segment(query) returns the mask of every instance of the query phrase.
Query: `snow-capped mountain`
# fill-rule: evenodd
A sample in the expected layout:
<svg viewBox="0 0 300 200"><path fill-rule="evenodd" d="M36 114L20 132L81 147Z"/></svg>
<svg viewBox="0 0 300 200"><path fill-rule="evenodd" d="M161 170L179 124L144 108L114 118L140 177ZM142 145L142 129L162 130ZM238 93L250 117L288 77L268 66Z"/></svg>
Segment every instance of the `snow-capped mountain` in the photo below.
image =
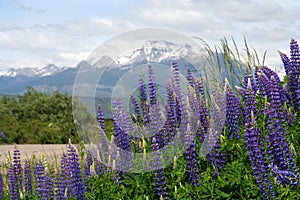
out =
<svg viewBox="0 0 300 200"><path fill-rule="evenodd" d="M50 76L65 70L68 68L66 67L59 67L53 64L48 64L47 66L43 67L33 67L29 68L29 67L24 68L20 68L16 69L12 68L6 71L0 71L0 76L5 77L11 77L11 78L19 76L28 77L39 77Z"/></svg>
<svg viewBox="0 0 300 200"><path fill-rule="evenodd" d="M0 94L19 94L24 92L30 86L45 92L51 92L55 90L66 92L71 95L73 90L73 86L77 75L79 74L85 77L88 82L88 76L93 76L100 73L96 73L99 67L103 67L104 71L101 77L99 77L99 82L97 88L97 96L102 97L109 97L115 85L120 78L128 72L132 73L135 68L134 67L140 66L147 67L148 64L152 65L157 64L167 66L171 66L172 62L177 62L180 67L180 73L185 75L186 71L186 68L193 70L193 64L202 62L204 57L206 57L207 52L203 49L192 48L189 44L176 44L166 41L149 41L142 44L140 47L124 53L116 58L112 58L106 55L91 54L89 58L78 63L76 67L59 67L53 64L50 64L44 67L11 69L7 71L0 71Z"/></svg>
<svg viewBox="0 0 300 200"><path fill-rule="evenodd" d="M167 61L173 60L174 61L182 59L187 59L194 62L198 59L199 61L199 56L203 55L206 53L205 49L195 48L188 44L175 44L171 42L165 41L147 41L140 47L127 52L125 52L116 58L114 60L106 55L102 56L96 53L90 57L89 56L88 62L94 66L99 67L106 67L109 65L118 68L129 68L135 65L149 63L147 64L156 63L163 63Z"/></svg>

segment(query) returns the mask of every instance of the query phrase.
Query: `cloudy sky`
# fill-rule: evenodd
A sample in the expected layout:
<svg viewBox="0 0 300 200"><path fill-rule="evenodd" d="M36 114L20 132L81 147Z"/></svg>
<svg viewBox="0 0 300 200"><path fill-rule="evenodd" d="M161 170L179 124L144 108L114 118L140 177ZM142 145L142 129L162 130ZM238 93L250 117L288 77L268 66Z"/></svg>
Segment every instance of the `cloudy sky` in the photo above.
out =
<svg viewBox="0 0 300 200"><path fill-rule="evenodd" d="M291 36L300 41L300 2L296 0L226 0L150 0L146 1L140 0L57 0L0 0L0 70L4 70L9 68L46 66L46 64L53 63L59 66L74 66L80 61L84 59L102 42L120 33L138 28L153 27L172 29L191 37L197 36L205 40L211 45L218 45L223 37L234 37L243 52L243 36L247 38L249 46L256 49L261 55L267 49L267 65L280 66L280 60L276 50L287 52Z"/></svg>

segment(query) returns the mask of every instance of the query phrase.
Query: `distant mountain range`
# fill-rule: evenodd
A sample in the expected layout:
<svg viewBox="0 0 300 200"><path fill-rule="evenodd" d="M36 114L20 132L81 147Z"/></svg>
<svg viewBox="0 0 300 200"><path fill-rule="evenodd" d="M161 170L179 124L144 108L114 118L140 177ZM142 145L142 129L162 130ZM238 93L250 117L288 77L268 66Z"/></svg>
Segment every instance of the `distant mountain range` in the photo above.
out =
<svg viewBox="0 0 300 200"><path fill-rule="evenodd" d="M0 94L14 95L21 94L30 86L44 92L52 92L56 90L67 93L71 95L73 90L73 85L78 71L82 71L83 68L92 75L93 70L99 70L99 67L107 67L99 81L97 96L105 98L110 97L113 87L122 76L127 72L137 66L145 65L155 63L159 63L160 65L171 66L172 62L177 62L181 69L182 74L186 74L186 68L195 70L194 66L189 62L198 63L201 61L207 52L203 49L195 51L190 45L186 44L180 45L165 41L148 41L141 47L131 51L114 59L107 56L103 56L100 58L89 58L90 63L84 60L79 63L74 67L59 67L53 64L48 64L47 66L39 68L30 68L10 69L7 71L0 71ZM104 65L103 63L110 63L109 67ZM185 60L188 55L189 61ZM91 64L90 64L92 60L95 61Z"/></svg>
<svg viewBox="0 0 300 200"><path fill-rule="evenodd" d="M92 65L86 61L82 61L74 67L59 67L53 64L48 64L47 66L38 68L22 68L14 69L12 68L6 71L0 71L0 94L14 95L23 93L30 86L44 92L52 92L56 90L72 94L73 85L78 71L80 69L86 69L90 72L94 70L98 70L97 67L107 67L100 63L110 62L111 63L103 75L99 87L103 89L103 92L100 91L99 95L108 96L110 92L110 89L122 75L132 69L136 66L146 64L157 63L169 66L174 62L178 62L186 67L192 67L192 65L183 59L187 55L191 56L192 55L196 58L199 52L193 52L189 45L179 45L164 41L148 41L145 45L138 49L136 49L118 57L114 60L106 56L99 58L93 58L97 61Z"/></svg>

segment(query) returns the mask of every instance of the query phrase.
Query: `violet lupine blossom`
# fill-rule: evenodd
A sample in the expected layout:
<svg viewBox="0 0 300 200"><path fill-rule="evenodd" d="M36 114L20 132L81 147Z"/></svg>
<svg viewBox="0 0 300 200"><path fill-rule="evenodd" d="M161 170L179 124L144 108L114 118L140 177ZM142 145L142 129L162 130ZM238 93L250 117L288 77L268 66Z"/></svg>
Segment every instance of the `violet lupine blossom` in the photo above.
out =
<svg viewBox="0 0 300 200"><path fill-rule="evenodd" d="M85 186L82 180L81 171L78 155L74 146L69 142L67 150L68 152L68 162L71 172L71 192L72 196L78 199L85 199Z"/></svg>
<svg viewBox="0 0 300 200"><path fill-rule="evenodd" d="M252 91L252 87L251 78L249 77L247 78L251 80L249 82L249 80L247 81L248 85L246 90L245 93L245 103L244 118L245 123L251 123L251 111L253 112L254 116L256 116L257 110L256 105L255 94L253 90Z"/></svg>
<svg viewBox="0 0 300 200"><path fill-rule="evenodd" d="M188 178L192 186L199 186L200 184L199 177L199 173L197 160L196 145L194 140L194 136L192 135L190 126L188 124L187 130L187 134L185 135L186 155L187 170L188 174Z"/></svg>
<svg viewBox="0 0 300 200"><path fill-rule="evenodd" d="M45 179L46 185L45 183L45 188L47 195L47 199L52 199L54 198L53 187L53 183L52 178L49 172L46 172L45 175Z"/></svg>
<svg viewBox="0 0 300 200"><path fill-rule="evenodd" d="M174 93L175 97L175 101L176 107L175 106L176 112L175 110L177 123L180 127L182 120L181 122L182 118L184 121L185 117L183 116L182 115L185 109L182 106L183 100L183 96L181 91L181 87L179 69L178 65L175 61L173 64L172 62L172 68L173 74L171 80L172 89ZM187 123L183 123L184 127ZM182 128L186 130L186 128L185 127Z"/></svg>
<svg viewBox="0 0 300 200"><path fill-rule="evenodd" d="M48 199L48 195L46 179L45 174L45 168L42 162L40 161L38 161L35 166L34 169L35 184L36 192L39 198L43 200L47 200Z"/></svg>
<svg viewBox="0 0 300 200"><path fill-rule="evenodd" d="M285 137L286 134L284 128L283 124L281 123L282 119L283 112L280 106L280 96L278 88L278 85L272 76L271 78L272 87L270 88L271 94L270 103L270 107L267 112L268 119L267 124L268 122L268 129L269 133L267 134L266 139L268 143L268 152L272 164L278 166L279 170L290 171L295 174L298 173L292 156L289 150L287 141Z"/></svg>
<svg viewBox="0 0 300 200"><path fill-rule="evenodd" d="M133 126L131 123L132 122L129 115L124 111L123 106L120 100L120 98L113 103L113 123L115 132L114 133L114 141L117 147L120 148L119 151L120 155L119 156L119 162L116 163L121 171L126 171L130 169L131 165L132 155L130 147L130 139L129 134L132 132Z"/></svg>
<svg viewBox="0 0 300 200"><path fill-rule="evenodd" d="M11 199L19 199L20 197L19 191L17 185L17 179L16 172L15 168L13 164L10 164L9 168L8 169L8 181L10 196Z"/></svg>
<svg viewBox="0 0 300 200"><path fill-rule="evenodd" d="M104 131L105 131L105 126L104 113L102 108L99 104L98 106L97 115L97 120L100 128Z"/></svg>
<svg viewBox="0 0 300 200"><path fill-rule="evenodd" d="M233 92L228 85L226 92L226 115L225 124L228 130L228 133L230 138L239 137L238 132L239 134L239 127L238 120L241 113L241 111L242 105L240 100Z"/></svg>
<svg viewBox="0 0 300 200"><path fill-rule="evenodd" d="M275 194L272 186L268 177L268 167L265 154L264 145L262 140L260 131L257 127L254 112L256 109L255 93L252 91L251 82L252 81L248 81L248 82L247 90L245 96L245 125L244 140L246 144L246 147L252 168L254 174L256 178L256 181L260 189L261 193L265 199L275 198Z"/></svg>
<svg viewBox="0 0 300 200"><path fill-rule="evenodd" d="M23 187L23 180L22 182L23 176L23 171L21 163L20 154L20 150L16 148L18 147L16 146L15 145L13 159L13 163L15 170L17 181L17 187L19 191L22 191Z"/></svg>
<svg viewBox="0 0 300 200"><path fill-rule="evenodd" d="M71 169L69 163L67 154L63 153L63 155L61 159L61 176L59 179L60 182L57 182L56 187L59 192L60 193L56 193L60 196L58 197L60 198L70 198L71 179ZM59 195L64 195L62 197Z"/></svg>
<svg viewBox="0 0 300 200"><path fill-rule="evenodd" d="M61 173L57 172L55 174L54 186L55 198L57 200L61 200L65 199L64 196L65 191L64 182L63 175Z"/></svg>
<svg viewBox="0 0 300 200"><path fill-rule="evenodd" d="M261 96L261 97L265 98L266 96L270 97L270 94L268 90L269 89L268 85L270 85L270 81L268 77L257 67L256 70L255 74L257 78L256 77L256 82L258 86L259 93Z"/></svg>
<svg viewBox="0 0 300 200"><path fill-rule="evenodd" d="M25 195L31 196L32 194L32 173L31 166L29 162L29 161L26 160L24 166L24 185Z"/></svg>
<svg viewBox="0 0 300 200"><path fill-rule="evenodd" d="M166 87L167 102L165 106L165 109L167 113L166 116L166 124L165 124L167 131L170 136L169 137L169 141L167 139L167 143L168 142L172 141L176 134L177 134L176 123L176 102L175 104L176 98L174 91L173 93L172 87L170 82L167 82Z"/></svg>
<svg viewBox="0 0 300 200"><path fill-rule="evenodd" d="M254 126L251 124L245 124L245 131L244 135L246 146L247 151L248 149L248 154L252 168L254 174L256 178L256 181L265 200L266 199L275 199L275 193L268 177L268 166L266 160L263 143L259 129Z"/></svg>
<svg viewBox="0 0 300 200"><path fill-rule="evenodd" d="M45 168L41 160L37 162L34 168L34 174L35 180L36 192L39 198L43 200L52 199L53 199L53 186L52 179L49 173L45 171Z"/></svg>
<svg viewBox="0 0 300 200"><path fill-rule="evenodd" d="M291 70L290 65L290 63L291 65L290 60L287 55L279 51L278 52L284 65L286 75L290 75L289 74Z"/></svg>
<svg viewBox="0 0 300 200"><path fill-rule="evenodd" d="M2 174L0 171L0 199L4 199L4 186Z"/></svg>
<svg viewBox="0 0 300 200"><path fill-rule="evenodd" d="M87 151L87 155L85 160L84 169L84 174L85 182L88 180L86 179L92 175L91 172L91 167L93 163L93 158L91 150L90 149Z"/></svg>
<svg viewBox="0 0 300 200"><path fill-rule="evenodd" d="M135 117L137 121L137 122L141 123L141 116L139 104L137 100L134 96L131 95L130 98L131 105L133 109Z"/></svg>
<svg viewBox="0 0 300 200"><path fill-rule="evenodd" d="M202 124L201 125L197 131L198 135L199 135L200 141L203 141L205 136L208 129L208 124L207 120L208 116L208 109L206 108L205 101L204 92L202 84L202 82L194 77L190 70L187 71L187 76L186 78L190 86L195 90L194 92L197 100L195 104L197 105L195 109L198 113L194 115L199 116L200 122L199 121L198 125Z"/></svg>
<svg viewBox="0 0 300 200"><path fill-rule="evenodd" d="M271 69L266 66L261 66L260 68L263 74L264 73L270 81L272 76L273 77L275 81L279 86L280 97L281 101L281 105L285 104L283 103L289 100L288 94L287 93L284 87L279 85L280 83L280 79L277 73Z"/></svg>
<svg viewBox="0 0 300 200"><path fill-rule="evenodd" d="M98 123L100 128L100 132L99 136L101 141L98 145L100 159L105 163L107 163L107 154L109 146L107 139L106 132L105 122L104 117L104 113L102 108L99 104L98 107L98 111L97 115ZM97 150L95 149L94 149L95 151Z"/></svg>
<svg viewBox="0 0 300 200"><path fill-rule="evenodd" d="M221 152L220 148L221 148L220 144L220 140L218 139L216 139L216 140L210 151L206 156L207 159L211 165L213 169L214 173L213 175L214 177L218 175L220 176L222 175L221 171L225 166L228 157L226 153L227 152ZM213 137L215 137L214 135Z"/></svg>
<svg viewBox="0 0 300 200"><path fill-rule="evenodd" d="M160 135L156 135L156 137L152 138L151 144L152 150L152 156L153 167L155 179L157 194L158 195L160 199L168 199L169 195L167 191L166 180L165 182L165 177L162 165L162 160L159 149L159 145L156 140L160 140Z"/></svg>
<svg viewBox="0 0 300 200"><path fill-rule="evenodd" d="M291 66L291 62L287 55L281 52L279 52L281 59L284 65L286 75L288 79L287 84L287 94L290 102L294 95L293 87L294 89L294 80L295 80L293 67Z"/></svg>
<svg viewBox="0 0 300 200"><path fill-rule="evenodd" d="M210 131L207 135L207 150L209 150L208 154L206 156L207 159L213 169L214 173L213 176L221 175L221 171L225 166L227 160L227 156L226 151L221 151L220 140L220 132L222 131L223 127L224 124L220 124L223 122L222 117L221 111L217 104L215 102L213 97L211 97L211 118L210 116L211 123L214 123L209 130Z"/></svg>
<svg viewBox="0 0 300 200"><path fill-rule="evenodd" d="M147 99L148 96L147 95L146 85L144 79L144 77L141 73L139 80L138 79L139 96L140 103L141 109L142 119L145 125L146 124L149 122L149 118L148 113L149 107Z"/></svg>
<svg viewBox="0 0 300 200"><path fill-rule="evenodd" d="M156 89L157 91L156 83L155 79L154 72L151 66L149 64L148 73L148 77L149 75L148 82L149 88L149 92L150 106L156 103L157 99Z"/></svg>
<svg viewBox="0 0 300 200"><path fill-rule="evenodd" d="M269 165L271 172L271 176L274 176L275 178L275 183L282 184L287 184L287 183L294 186L299 185L300 185L300 178L299 174L295 174L295 173L288 170L280 170L277 165L276 165L272 163Z"/></svg>
<svg viewBox="0 0 300 200"><path fill-rule="evenodd" d="M299 106L300 98L300 84L299 86L300 80L300 55L299 46L296 40L294 39L292 39L290 43L290 72L288 78L289 78L291 82L289 86L294 107L295 110L299 111L300 109L300 104Z"/></svg>

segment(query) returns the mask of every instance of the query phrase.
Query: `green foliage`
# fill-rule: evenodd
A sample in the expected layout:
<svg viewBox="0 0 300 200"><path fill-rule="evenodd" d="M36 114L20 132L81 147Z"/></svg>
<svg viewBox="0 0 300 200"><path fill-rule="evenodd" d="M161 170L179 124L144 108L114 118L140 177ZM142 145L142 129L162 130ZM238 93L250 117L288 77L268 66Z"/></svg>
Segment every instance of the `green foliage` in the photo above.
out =
<svg viewBox="0 0 300 200"><path fill-rule="evenodd" d="M0 130L3 131L7 138L4 142L7 143L18 143L16 144L30 143L34 144L37 143L41 144L56 143L67 143L70 137L76 144L79 140L79 139L74 126L72 114L72 98L66 94L63 94L57 91L52 94L43 93L35 90L32 88L28 88L28 90L22 95L16 97L8 96L3 96L0 100Z"/></svg>
<svg viewBox="0 0 300 200"><path fill-rule="evenodd" d="M227 151L229 158L225 168L222 171L222 175L214 177L213 171L205 158L199 156L200 186L196 187L190 185L187 177L185 156L179 157L176 162L176 168L170 165L164 169L170 199L174 199L178 200L185 199L191 200L198 199L241 199L245 200L252 199L262 199L261 194L252 171L247 152L245 146L243 137L231 139L227 138L225 131L225 135L221 137L221 147ZM87 199L157 199L155 183L153 172L146 172L139 174L127 174L122 176L123 183L119 185L112 180L111 174L88 178L88 186ZM275 191L278 195L278 199L300 199L300 194L299 186L295 187L274 184ZM296 142L299 142L299 135L300 131L296 132L300 127L297 123L288 129L296 130L291 132L287 135L293 135L297 138ZM300 152L299 144L295 143L291 140L290 144L295 144L295 151L298 155ZM244 134L242 128L240 134ZM296 165L299 166L299 159Z"/></svg>

